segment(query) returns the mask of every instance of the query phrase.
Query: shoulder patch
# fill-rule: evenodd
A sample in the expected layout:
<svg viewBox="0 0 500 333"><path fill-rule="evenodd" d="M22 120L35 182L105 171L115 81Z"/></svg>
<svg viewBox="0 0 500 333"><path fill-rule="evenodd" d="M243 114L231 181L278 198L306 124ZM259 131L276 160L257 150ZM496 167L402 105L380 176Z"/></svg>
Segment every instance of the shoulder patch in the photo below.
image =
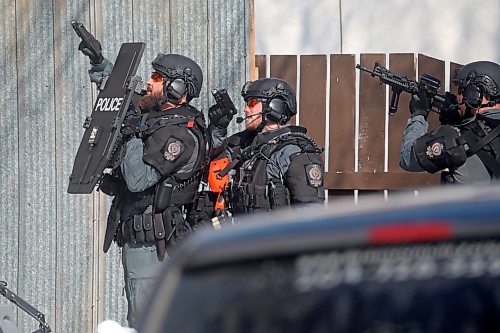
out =
<svg viewBox="0 0 500 333"><path fill-rule="evenodd" d="M317 188L323 185L323 180L321 166L318 164L310 164L306 166L306 174L307 180L310 186Z"/></svg>
<svg viewBox="0 0 500 333"><path fill-rule="evenodd" d="M174 137L170 137L165 146L162 149L162 154L165 159L166 160L171 162L175 160L183 153L185 149L185 145L184 144L180 139Z"/></svg>

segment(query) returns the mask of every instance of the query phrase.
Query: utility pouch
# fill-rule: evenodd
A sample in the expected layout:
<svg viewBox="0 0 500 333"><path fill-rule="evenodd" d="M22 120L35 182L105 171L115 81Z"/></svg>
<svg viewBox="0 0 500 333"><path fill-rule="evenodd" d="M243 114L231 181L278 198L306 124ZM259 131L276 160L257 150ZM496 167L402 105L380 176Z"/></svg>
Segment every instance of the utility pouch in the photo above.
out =
<svg viewBox="0 0 500 333"><path fill-rule="evenodd" d="M145 241L145 235L143 231L143 225L142 227L143 221L143 215L134 215L132 220L133 226L133 230L135 235L135 239L137 243L144 243Z"/></svg>
<svg viewBox="0 0 500 333"><path fill-rule="evenodd" d="M143 215L143 228L146 242L151 242L155 240L154 230L153 229L153 218L152 213L147 214Z"/></svg>
<svg viewBox="0 0 500 333"><path fill-rule="evenodd" d="M277 209L283 207L288 207L290 204L290 195L288 189L282 184L278 183L278 184L271 183L267 186L269 186L269 197L271 205L271 209Z"/></svg>

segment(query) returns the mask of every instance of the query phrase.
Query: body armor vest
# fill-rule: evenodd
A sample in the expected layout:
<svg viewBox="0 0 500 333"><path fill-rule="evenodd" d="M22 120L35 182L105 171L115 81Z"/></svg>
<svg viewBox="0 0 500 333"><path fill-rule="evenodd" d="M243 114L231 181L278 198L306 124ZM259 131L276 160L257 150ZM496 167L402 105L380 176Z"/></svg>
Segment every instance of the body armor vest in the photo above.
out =
<svg viewBox="0 0 500 333"><path fill-rule="evenodd" d="M115 198L108 217L108 228L110 219L117 219L112 214L117 214L121 223L115 235L118 244L122 246L124 242L139 243L154 241L157 246L159 260L163 260L167 245L177 242L191 227L184 225L184 215L193 202L207 161L208 151L208 142L203 114L188 104L171 110L159 112L151 112L146 121L146 128L141 135L144 142L156 132L175 130L176 127L187 128L196 138L198 142L198 154L192 170L182 174L177 172L163 176L155 185L142 192L134 193L129 191L124 183L121 192ZM149 156L147 162L157 169L161 168L160 162L164 160L164 156ZM164 149L165 142L155 142L159 147L153 147L152 151L158 154L165 154Z"/></svg>
<svg viewBox="0 0 500 333"><path fill-rule="evenodd" d="M267 171L271 156L276 152L289 145L293 145L300 148L300 154L310 153L313 154L318 154L323 151L316 145L312 139L305 134L305 129L295 126L289 126L270 133L264 133L257 136L254 140L251 145L244 149L242 153L242 157L244 162L240 170L239 182L233 185L230 193L232 206L232 210L234 214L273 210L290 205L290 194L287 183L285 179L285 175L280 175L276 178L269 179Z"/></svg>
<svg viewBox="0 0 500 333"><path fill-rule="evenodd" d="M492 119L477 113L475 120L460 127L461 136L468 147L467 156L477 155L485 166L492 178L500 178L500 120Z"/></svg>

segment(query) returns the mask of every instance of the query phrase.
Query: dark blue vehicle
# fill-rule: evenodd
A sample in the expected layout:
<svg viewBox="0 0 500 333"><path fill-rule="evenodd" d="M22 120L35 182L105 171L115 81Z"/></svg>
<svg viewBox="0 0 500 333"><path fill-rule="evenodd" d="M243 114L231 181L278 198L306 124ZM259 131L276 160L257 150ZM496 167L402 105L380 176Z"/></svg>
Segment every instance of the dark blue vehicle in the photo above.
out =
<svg viewBox="0 0 500 333"><path fill-rule="evenodd" d="M385 201L378 199L363 200L356 205L343 202L324 208L302 208L271 215L256 216L217 232L200 232L185 242L171 260L145 313L141 333L166 332L252 332L361 332L365 333L378 332L500 332L500 187L453 187L421 192L417 197L407 195L395 197Z"/></svg>

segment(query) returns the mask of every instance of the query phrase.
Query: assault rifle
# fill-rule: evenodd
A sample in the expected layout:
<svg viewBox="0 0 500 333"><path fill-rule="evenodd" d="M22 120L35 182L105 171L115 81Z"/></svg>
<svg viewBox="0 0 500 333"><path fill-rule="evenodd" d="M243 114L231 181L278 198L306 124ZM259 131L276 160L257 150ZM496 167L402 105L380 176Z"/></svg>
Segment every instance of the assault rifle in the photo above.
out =
<svg viewBox="0 0 500 333"><path fill-rule="evenodd" d="M355 68L368 73L373 77L378 77L381 83L391 86L391 97L389 109L389 114L394 115L397 111L400 93L404 91L413 95L419 95L422 90L424 91L430 102L430 106L437 108L438 110L449 109L450 105L445 99L445 94L441 94L439 91L440 87L440 80L430 75L426 74L422 75L419 82L410 79L405 76L392 72L379 64L379 62L375 62L373 70L370 69L357 64Z"/></svg>
<svg viewBox="0 0 500 333"><path fill-rule="evenodd" d="M44 314L43 314L13 292L7 288L7 283L3 281L0 281L0 295L4 296L5 298L13 303L21 309L39 322L39 329L32 333L48 333L52 332L50 326L46 323Z"/></svg>

